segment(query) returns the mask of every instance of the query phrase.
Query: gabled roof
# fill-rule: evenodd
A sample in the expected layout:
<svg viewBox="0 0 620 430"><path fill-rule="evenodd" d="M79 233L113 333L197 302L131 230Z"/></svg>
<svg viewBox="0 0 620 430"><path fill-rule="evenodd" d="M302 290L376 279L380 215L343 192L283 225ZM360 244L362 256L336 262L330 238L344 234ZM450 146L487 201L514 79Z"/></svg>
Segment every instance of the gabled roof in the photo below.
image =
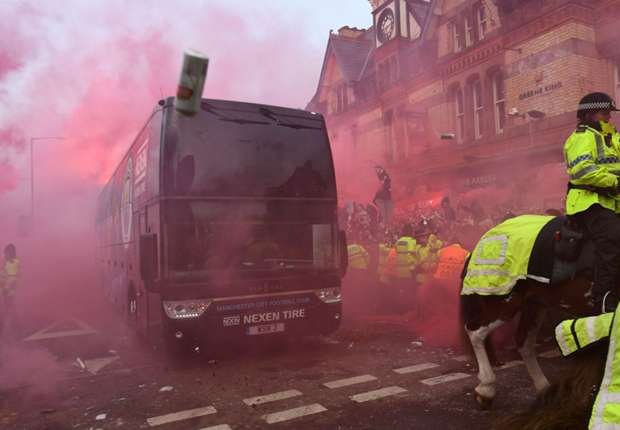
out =
<svg viewBox="0 0 620 430"><path fill-rule="evenodd" d="M337 62L346 80L350 82L359 80L363 73L363 70L368 58L374 47L374 43L372 34L368 37L370 30L367 30L364 35L354 39L349 37L344 37L332 34L328 44L328 51L331 44L331 49L335 56Z"/></svg>
<svg viewBox="0 0 620 430"><path fill-rule="evenodd" d="M346 36L330 33L329 39L324 57L318 84L317 90L309 105L313 104L318 96L320 89L323 84L329 60L333 54L336 60L338 66L344 78L348 82L355 82L360 80L363 76L369 59L374 49L374 28L370 27L357 37Z"/></svg>

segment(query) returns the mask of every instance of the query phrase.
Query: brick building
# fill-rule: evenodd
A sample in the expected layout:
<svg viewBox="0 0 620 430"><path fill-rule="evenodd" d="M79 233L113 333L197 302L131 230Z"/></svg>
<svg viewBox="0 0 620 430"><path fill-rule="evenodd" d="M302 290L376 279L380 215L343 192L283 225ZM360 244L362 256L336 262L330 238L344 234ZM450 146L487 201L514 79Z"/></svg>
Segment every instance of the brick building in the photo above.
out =
<svg viewBox="0 0 620 430"><path fill-rule="evenodd" d="M558 206L564 194L566 179L563 167L562 145L576 123L576 106L581 96L591 91L605 91L619 98L619 76L620 44L616 43L620 18L620 0L371 0L374 25L368 29L344 28L330 34L317 90L308 107L326 115L344 198L369 199L376 186L372 165L384 165L392 174L396 198L432 199L437 196L474 193L486 186L500 191L499 195L518 203Z"/></svg>

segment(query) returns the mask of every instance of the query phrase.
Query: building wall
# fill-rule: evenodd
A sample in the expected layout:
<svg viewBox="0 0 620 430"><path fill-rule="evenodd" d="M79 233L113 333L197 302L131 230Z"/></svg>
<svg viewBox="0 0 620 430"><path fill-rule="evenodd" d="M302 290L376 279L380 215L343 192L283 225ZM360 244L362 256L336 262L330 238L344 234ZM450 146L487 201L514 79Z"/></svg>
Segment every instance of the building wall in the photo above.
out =
<svg viewBox="0 0 620 430"><path fill-rule="evenodd" d="M328 118L330 130L339 136L334 143L347 175L356 175L375 164L386 165L392 171L395 189L405 183L408 190L423 188L420 184L452 166L460 172L468 164L467 157L478 156L488 164L473 168L481 172L492 171L494 164L505 166L505 160L495 162L492 157L514 150L529 164L526 148L532 141L529 133L534 132L541 138L534 141L546 145L553 156L555 147L559 148L575 123L574 111L579 100L586 93L596 91L616 92L615 61L599 49L601 35L597 33L597 21L586 13L593 3L575 1L543 0L545 8L537 15L529 9L518 17L518 25L502 25L502 19L492 1L486 1L488 28L485 38L458 52L454 52L452 29L453 21L474 10L479 0L445 0L435 9L441 13L432 27L436 31L430 36L436 43L436 58L416 76L401 76L395 86L379 91L376 100L355 107L349 112ZM492 79L498 72L503 76L505 89L505 112L515 109L522 114L535 110L546 113L543 120L507 116L503 132L496 135L492 85ZM463 89L466 128L463 142L439 141L439 134L455 131L454 103L450 98L450 90L456 87ZM484 132L481 139L473 139L473 97L469 84L476 78L482 82ZM409 52L394 43L378 49L377 58L388 54L402 56ZM330 71L326 88L332 88L342 81L342 76ZM388 156L388 135L397 147L392 157ZM474 186L481 182L464 176L459 182ZM421 124L417 117L420 112L426 113L425 123ZM388 110L392 116L392 124L386 122ZM366 182L373 188L375 179L371 177ZM425 178L425 170L434 172ZM559 163L553 159L547 163Z"/></svg>

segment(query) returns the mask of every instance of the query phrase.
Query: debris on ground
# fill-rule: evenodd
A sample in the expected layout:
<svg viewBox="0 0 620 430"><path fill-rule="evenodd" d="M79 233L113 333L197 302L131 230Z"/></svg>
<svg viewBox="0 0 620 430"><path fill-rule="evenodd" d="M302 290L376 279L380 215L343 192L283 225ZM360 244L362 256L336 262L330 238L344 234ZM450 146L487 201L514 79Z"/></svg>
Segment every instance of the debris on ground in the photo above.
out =
<svg viewBox="0 0 620 430"><path fill-rule="evenodd" d="M175 388L172 386L164 386L160 388L159 392L166 392L171 391Z"/></svg>

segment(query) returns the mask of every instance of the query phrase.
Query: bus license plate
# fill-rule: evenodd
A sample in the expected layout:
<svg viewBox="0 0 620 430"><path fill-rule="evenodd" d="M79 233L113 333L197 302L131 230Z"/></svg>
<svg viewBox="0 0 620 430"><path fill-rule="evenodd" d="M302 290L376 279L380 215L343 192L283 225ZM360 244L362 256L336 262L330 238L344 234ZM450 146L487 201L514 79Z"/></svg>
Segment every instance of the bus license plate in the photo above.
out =
<svg viewBox="0 0 620 430"><path fill-rule="evenodd" d="M282 332L286 329L284 323L275 323L273 324L262 325L247 327L247 335L258 335L271 333Z"/></svg>

